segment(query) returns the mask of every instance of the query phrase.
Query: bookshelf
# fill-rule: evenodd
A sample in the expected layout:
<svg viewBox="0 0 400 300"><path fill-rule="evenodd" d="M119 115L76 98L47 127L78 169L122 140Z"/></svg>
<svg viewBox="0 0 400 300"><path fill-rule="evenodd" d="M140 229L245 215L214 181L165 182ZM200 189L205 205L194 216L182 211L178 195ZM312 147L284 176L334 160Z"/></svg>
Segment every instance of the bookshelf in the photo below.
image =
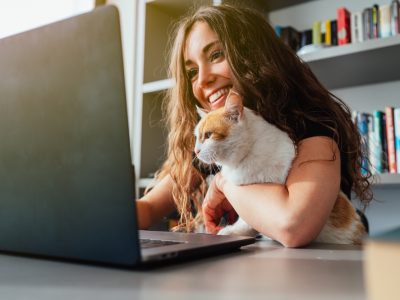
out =
<svg viewBox="0 0 400 300"><path fill-rule="evenodd" d="M319 79L328 89L332 89L363 85L381 82L400 80L400 61L398 58L400 51L400 35L374 40L369 40L359 43L327 48L300 56L308 64ZM340 69L340 76L336 73L328 70L336 70Z"/></svg>
<svg viewBox="0 0 400 300"><path fill-rule="evenodd" d="M138 0L136 12L137 20L136 45L135 88L133 128L133 162L135 166L137 178L141 189L150 184L152 175L160 167L166 156L166 132L161 121L161 104L165 91L174 85L173 80L167 78L166 51L171 25L190 9L194 6L225 2L255 7L262 12L274 13L274 20L279 19L279 13L285 14L289 11L303 12L298 18L308 18L310 23L317 18L312 15L314 6L319 10L327 6L326 10L332 10L331 6L347 5L345 1L338 1L334 5L332 1L322 0L297 0L280 1L262 0L240 1L184 0ZM325 86L331 90L338 90L365 85L396 81L400 81L400 61L397 56L400 51L400 35L387 38L367 41L360 43L328 48L301 56L302 60L307 63ZM376 180L376 186L393 188L400 185L400 174L381 174ZM358 1L359 9L374 3L368 3L359 0L352 2L353 7ZM382 109L386 104L380 103ZM283 25L297 25L284 23ZM346 94L343 98L347 99Z"/></svg>

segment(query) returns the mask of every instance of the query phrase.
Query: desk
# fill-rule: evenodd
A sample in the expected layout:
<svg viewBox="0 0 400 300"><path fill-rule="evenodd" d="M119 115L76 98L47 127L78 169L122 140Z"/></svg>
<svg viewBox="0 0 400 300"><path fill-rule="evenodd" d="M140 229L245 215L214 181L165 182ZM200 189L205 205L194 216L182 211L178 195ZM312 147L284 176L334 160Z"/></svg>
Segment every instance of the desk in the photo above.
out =
<svg viewBox="0 0 400 300"><path fill-rule="evenodd" d="M262 240L253 245L249 245L234 253L143 271L127 270L6 255L0 255L0 298L9 300L20 299L55 299L88 300L92 299L133 300L146 299L172 300L184 299L182 300L247 299L294 299L298 300L307 299L329 300L334 299L366 299L362 269L363 252L360 247L316 244L304 249L287 249L272 241Z"/></svg>

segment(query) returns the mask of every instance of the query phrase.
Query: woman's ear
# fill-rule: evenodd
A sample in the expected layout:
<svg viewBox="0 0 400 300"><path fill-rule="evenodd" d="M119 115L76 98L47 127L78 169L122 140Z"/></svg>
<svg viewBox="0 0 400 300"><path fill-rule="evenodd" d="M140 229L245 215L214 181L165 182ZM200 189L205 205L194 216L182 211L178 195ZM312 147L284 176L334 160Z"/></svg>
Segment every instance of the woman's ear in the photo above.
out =
<svg viewBox="0 0 400 300"><path fill-rule="evenodd" d="M203 109L196 105L196 108L198 115L201 117L199 118L203 118L207 115L207 111Z"/></svg>
<svg viewBox="0 0 400 300"><path fill-rule="evenodd" d="M243 115L243 102L242 98L237 92L232 89L231 89L227 97L224 108L226 116L231 120L237 122L242 119Z"/></svg>

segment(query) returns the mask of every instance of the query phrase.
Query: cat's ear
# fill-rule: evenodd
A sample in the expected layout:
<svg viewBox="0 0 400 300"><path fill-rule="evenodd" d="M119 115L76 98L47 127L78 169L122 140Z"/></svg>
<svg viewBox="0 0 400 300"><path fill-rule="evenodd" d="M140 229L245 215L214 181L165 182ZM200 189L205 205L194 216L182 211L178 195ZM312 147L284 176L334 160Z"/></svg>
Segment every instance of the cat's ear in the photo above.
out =
<svg viewBox="0 0 400 300"><path fill-rule="evenodd" d="M201 118L203 118L207 115L207 111L203 109L196 105L196 109L198 114Z"/></svg>
<svg viewBox="0 0 400 300"><path fill-rule="evenodd" d="M242 98L237 92L232 89L231 89L227 97L224 108L226 116L231 120L237 122L242 119L243 115L243 102Z"/></svg>

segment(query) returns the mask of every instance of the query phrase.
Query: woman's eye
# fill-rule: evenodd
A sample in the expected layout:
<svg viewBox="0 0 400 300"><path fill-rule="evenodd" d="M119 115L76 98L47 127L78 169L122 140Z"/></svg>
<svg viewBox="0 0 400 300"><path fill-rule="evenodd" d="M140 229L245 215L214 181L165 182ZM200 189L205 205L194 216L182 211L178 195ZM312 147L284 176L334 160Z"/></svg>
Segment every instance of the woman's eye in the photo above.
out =
<svg viewBox="0 0 400 300"><path fill-rule="evenodd" d="M191 80L197 75L198 71L198 70L194 68L192 69L187 70L187 77Z"/></svg>
<svg viewBox="0 0 400 300"><path fill-rule="evenodd" d="M210 60L213 61L221 57L223 57L224 54L222 50L218 50L213 52L212 52L210 56Z"/></svg>

